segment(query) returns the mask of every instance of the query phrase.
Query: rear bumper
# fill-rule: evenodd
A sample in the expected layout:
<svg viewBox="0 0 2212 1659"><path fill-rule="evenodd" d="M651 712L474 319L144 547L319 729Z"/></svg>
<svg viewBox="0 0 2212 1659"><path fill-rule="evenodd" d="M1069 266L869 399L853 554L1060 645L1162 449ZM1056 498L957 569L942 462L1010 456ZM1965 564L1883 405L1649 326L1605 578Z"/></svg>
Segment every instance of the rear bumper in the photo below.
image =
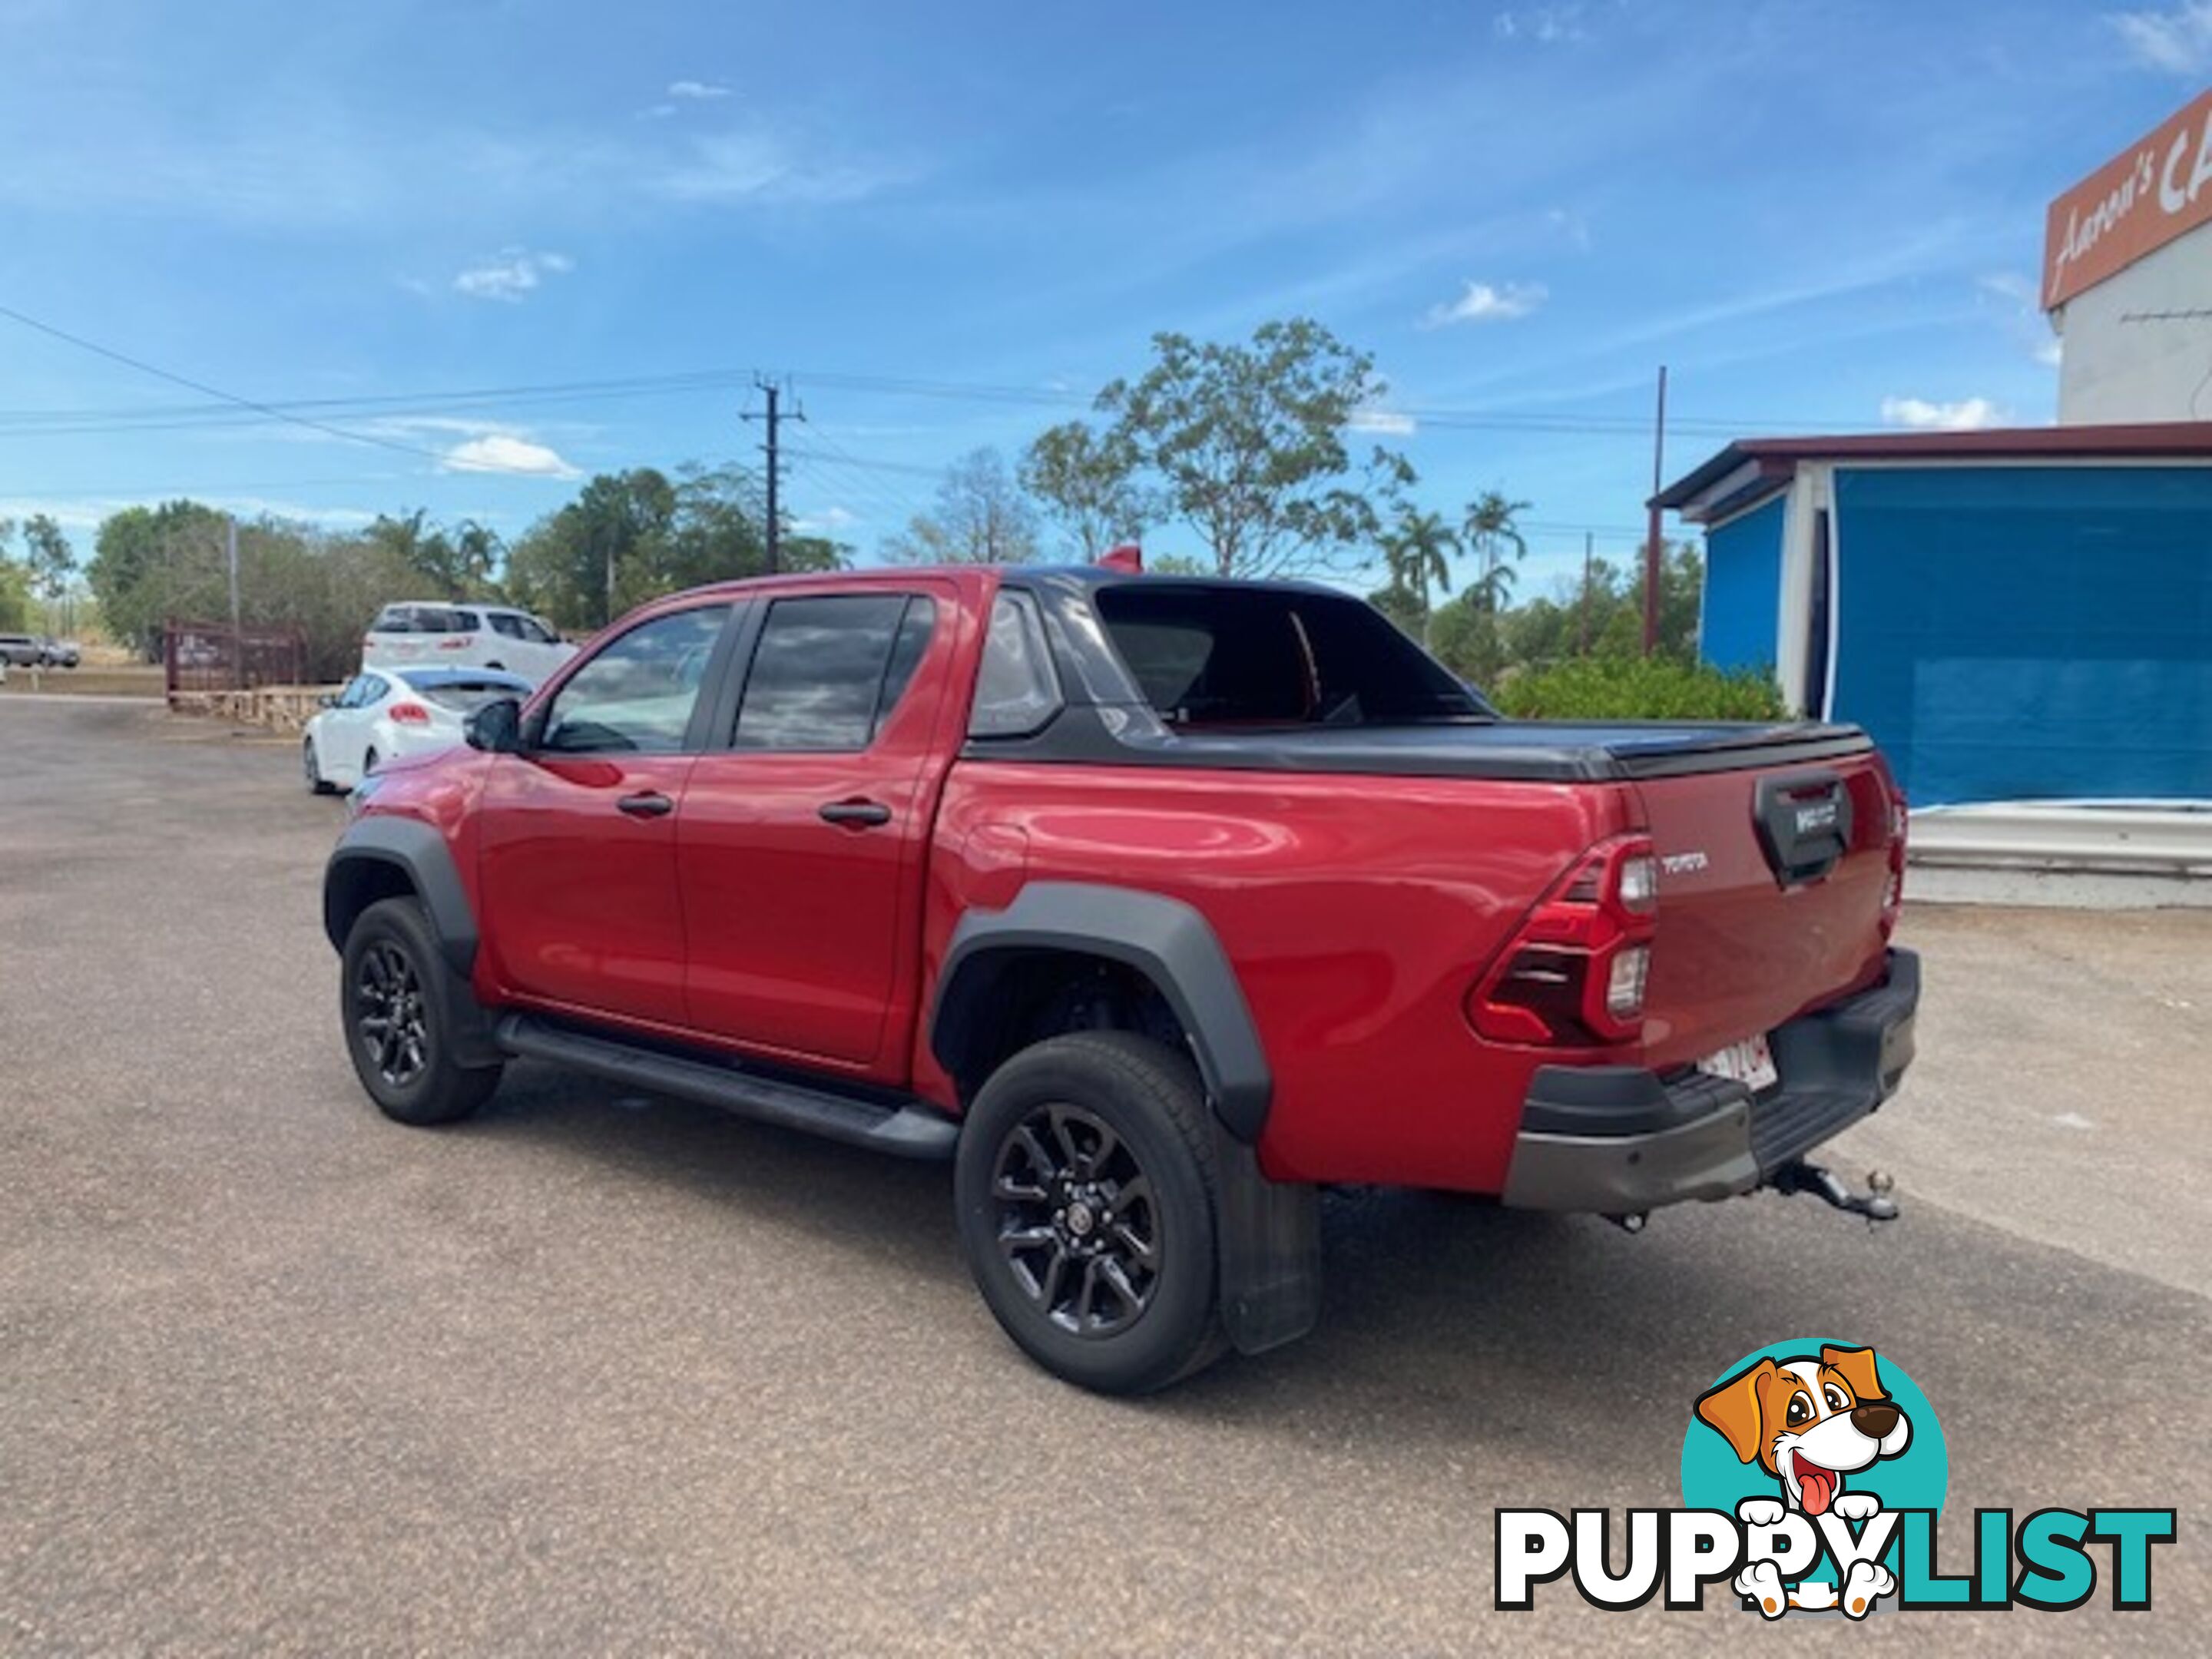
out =
<svg viewBox="0 0 2212 1659"><path fill-rule="evenodd" d="M1910 951L1892 950L1884 982L1778 1028L1769 1035L1780 1082L1759 1099L1741 1082L1690 1073L1668 1079L1635 1066L1542 1067L1531 1083L1502 1201L1534 1209L1629 1214L1689 1200L1714 1200L1753 1190L1787 1164L1872 1111L1894 1092L1914 1054L1914 1027L1920 988L1919 958Z"/></svg>

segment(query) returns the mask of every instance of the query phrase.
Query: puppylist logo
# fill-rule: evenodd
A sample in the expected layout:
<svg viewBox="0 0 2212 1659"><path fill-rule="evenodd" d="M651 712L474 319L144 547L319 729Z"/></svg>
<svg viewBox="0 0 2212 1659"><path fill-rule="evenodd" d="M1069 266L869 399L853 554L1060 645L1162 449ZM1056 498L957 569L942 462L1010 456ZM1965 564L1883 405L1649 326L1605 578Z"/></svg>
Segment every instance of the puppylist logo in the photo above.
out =
<svg viewBox="0 0 2212 1659"><path fill-rule="evenodd" d="M1608 1553L1611 1514L1604 1509L1498 1509L1493 1546L1498 1610L1530 1610L1538 1588L1566 1577L1590 1604L1617 1612L1644 1607L1662 1594L1668 1611L1701 1609L1706 1586L1724 1583L1745 1607L1771 1622L1796 1613L1863 1619L1878 1607L1910 1611L2025 1607L2058 1613L2082 1606L2095 1593L2103 1554L2114 1609L2142 1610L2151 1607L2152 1547L2175 1538L2174 1509L2040 1508L2017 1524L2010 1510L1976 1510L1972 1571L1948 1577L1936 1573L1938 1521L1948 1487L1948 1450L1933 1409L1908 1374L1869 1347L1822 1338L1773 1343L1731 1365L1692 1401L1680 1461L1684 1508L1627 1510L1625 1565L1614 1574Z"/></svg>

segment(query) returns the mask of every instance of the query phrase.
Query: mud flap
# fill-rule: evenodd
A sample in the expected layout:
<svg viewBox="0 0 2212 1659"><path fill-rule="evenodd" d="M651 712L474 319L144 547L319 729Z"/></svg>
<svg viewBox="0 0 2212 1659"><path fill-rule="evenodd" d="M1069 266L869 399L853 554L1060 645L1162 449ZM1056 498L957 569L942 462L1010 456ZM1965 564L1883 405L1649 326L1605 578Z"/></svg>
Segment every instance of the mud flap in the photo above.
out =
<svg viewBox="0 0 2212 1659"><path fill-rule="evenodd" d="M1238 1352L1254 1355L1292 1341L1313 1329L1320 1311L1321 1275L1318 1189L1310 1184L1275 1182L1261 1174L1254 1149L1221 1127L1217 1119L1214 1137L1219 1207L1218 1245L1220 1312L1225 1333Z"/></svg>

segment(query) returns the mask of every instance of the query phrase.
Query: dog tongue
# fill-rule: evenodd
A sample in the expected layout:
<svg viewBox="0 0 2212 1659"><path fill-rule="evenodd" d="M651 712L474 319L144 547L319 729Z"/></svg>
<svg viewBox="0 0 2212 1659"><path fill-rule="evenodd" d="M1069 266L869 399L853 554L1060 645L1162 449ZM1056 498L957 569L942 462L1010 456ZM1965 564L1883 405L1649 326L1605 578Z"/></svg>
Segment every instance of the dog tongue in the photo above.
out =
<svg viewBox="0 0 2212 1659"><path fill-rule="evenodd" d="M1801 1457L1796 1463L1803 1509L1808 1516L1816 1517L1827 1511L1839 1481L1837 1474L1807 1462Z"/></svg>

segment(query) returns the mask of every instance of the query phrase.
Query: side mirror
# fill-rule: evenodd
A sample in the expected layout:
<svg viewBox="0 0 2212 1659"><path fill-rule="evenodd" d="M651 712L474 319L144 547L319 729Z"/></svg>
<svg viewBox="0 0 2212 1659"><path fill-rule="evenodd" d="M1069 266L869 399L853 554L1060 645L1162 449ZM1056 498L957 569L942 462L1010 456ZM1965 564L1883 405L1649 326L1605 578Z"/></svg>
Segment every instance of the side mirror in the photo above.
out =
<svg viewBox="0 0 2212 1659"><path fill-rule="evenodd" d="M520 752L523 747L520 702L512 696L485 702L470 714L465 723L465 742L474 749L495 754Z"/></svg>

